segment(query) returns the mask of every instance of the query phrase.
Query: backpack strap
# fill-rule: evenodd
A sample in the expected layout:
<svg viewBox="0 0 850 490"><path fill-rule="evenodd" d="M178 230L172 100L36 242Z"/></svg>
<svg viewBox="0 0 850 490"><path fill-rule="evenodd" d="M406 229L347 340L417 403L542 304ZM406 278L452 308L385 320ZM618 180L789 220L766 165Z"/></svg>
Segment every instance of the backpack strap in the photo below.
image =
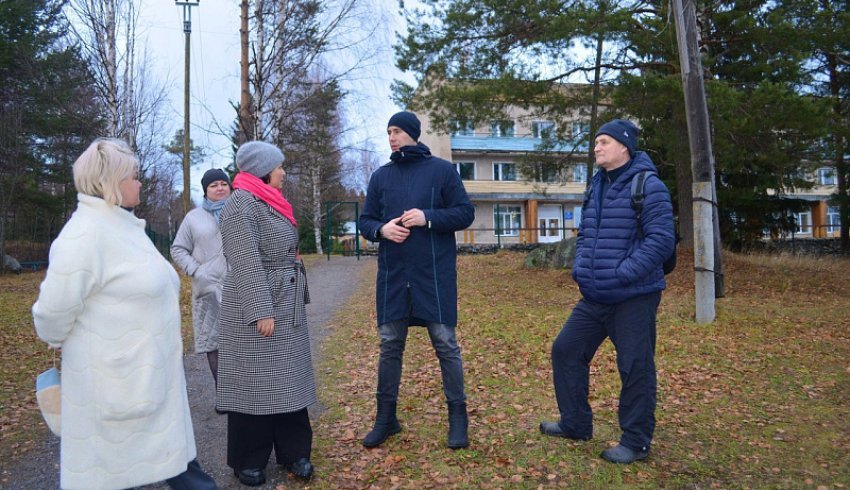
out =
<svg viewBox="0 0 850 490"><path fill-rule="evenodd" d="M636 174L635 174L631 182L630 193L631 206L636 213L638 238L643 239L643 233L641 220L641 216L645 195L645 186L647 175L652 172L646 171L642 171Z"/></svg>

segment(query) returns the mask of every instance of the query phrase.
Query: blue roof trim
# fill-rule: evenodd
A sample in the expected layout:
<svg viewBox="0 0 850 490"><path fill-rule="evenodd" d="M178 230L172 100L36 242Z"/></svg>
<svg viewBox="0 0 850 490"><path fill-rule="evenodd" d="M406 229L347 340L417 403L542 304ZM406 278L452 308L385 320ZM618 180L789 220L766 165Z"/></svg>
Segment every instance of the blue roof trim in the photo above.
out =
<svg viewBox="0 0 850 490"><path fill-rule="evenodd" d="M450 138L452 151L482 151L505 152L538 152L542 150L538 149L543 142L541 138L521 137L500 137L478 136L453 136ZM570 141L560 143L553 148L544 150L547 153L585 153L588 151L586 142L576 143Z"/></svg>

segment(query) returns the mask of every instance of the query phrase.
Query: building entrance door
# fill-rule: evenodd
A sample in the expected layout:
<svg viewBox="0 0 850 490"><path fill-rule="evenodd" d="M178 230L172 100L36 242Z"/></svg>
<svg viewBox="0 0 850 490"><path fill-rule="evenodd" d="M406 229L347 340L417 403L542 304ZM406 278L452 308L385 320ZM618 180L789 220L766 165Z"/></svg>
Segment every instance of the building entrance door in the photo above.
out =
<svg viewBox="0 0 850 490"><path fill-rule="evenodd" d="M563 238L562 221L562 212L561 205L542 205L538 207L538 221L537 225L538 231L538 242L543 243L555 242L559 241Z"/></svg>

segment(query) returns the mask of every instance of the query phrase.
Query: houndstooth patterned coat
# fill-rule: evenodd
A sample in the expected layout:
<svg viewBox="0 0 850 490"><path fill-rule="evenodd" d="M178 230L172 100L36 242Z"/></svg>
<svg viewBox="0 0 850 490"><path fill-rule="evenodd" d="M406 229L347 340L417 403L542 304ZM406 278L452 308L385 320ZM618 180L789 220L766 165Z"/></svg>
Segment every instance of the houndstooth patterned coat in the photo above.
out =
<svg viewBox="0 0 850 490"><path fill-rule="evenodd" d="M224 255L229 266L223 284L217 396L217 409L255 415L264 415L293 412L308 406L316 401L316 391L305 308L307 297L306 275L300 261L296 262L298 242L297 230L286 218L247 191L236 189L222 211L220 222ZM271 317L275 317L275 328L272 337L263 337L257 332L256 321Z"/></svg>

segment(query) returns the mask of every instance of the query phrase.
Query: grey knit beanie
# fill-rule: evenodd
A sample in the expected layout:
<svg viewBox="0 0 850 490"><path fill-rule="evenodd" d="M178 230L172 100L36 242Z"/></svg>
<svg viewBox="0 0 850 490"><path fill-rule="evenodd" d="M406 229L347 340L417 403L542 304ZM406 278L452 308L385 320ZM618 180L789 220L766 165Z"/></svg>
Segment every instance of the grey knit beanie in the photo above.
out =
<svg viewBox="0 0 850 490"><path fill-rule="evenodd" d="M241 171L249 173L260 178L264 177L284 162L285 158L283 153L280 149L273 145L262 141L249 141L240 146L236 154L236 162L237 168Z"/></svg>

